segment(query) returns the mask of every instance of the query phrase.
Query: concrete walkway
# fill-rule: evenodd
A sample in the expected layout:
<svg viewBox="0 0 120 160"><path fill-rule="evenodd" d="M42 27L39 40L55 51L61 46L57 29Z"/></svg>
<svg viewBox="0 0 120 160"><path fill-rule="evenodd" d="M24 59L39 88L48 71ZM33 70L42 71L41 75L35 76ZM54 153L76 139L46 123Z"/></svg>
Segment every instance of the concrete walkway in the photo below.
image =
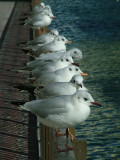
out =
<svg viewBox="0 0 120 160"><path fill-rule="evenodd" d="M5 27L6 24L11 13L14 6L15 2L10 2L6 1L8 2L0 2L0 39L1 37L1 36Z"/></svg>
<svg viewBox="0 0 120 160"><path fill-rule="evenodd" d="M25 12L30 11L30 7L31 3L27 0L22 1L18 0L16 3L10 2L6 2L6 9L1 5L0 6L1 7L0 12L1 20L0 24L2 24L3 32L1 36L0 51L0 160L38 160L38 152L36 130L36 117L30 113L23 110L17 105L16 105L11 102L24 102L29 101L29 94L26 92L20 92L20 90L13 87L19 83L23 83L29 77L18 73L13 72L12 69L15 69L23 67L25 63L29 61L29 57L28 57L21 51L21 47L16 45L17 43L29 40L30 38L30 30L20 25L18 20ZM9 16L10 18L6 26L5 25ZM5 13L9 9L9 14L5 15ZM12 12L12 7L14 8L11 16L10 17L11 10ZM2 16L3 14L6 18L6 22ZM1 4L5 3L1 2ZM4 29L5 26L5 31ZM15 3L15 7L14 6Z"/></svg>

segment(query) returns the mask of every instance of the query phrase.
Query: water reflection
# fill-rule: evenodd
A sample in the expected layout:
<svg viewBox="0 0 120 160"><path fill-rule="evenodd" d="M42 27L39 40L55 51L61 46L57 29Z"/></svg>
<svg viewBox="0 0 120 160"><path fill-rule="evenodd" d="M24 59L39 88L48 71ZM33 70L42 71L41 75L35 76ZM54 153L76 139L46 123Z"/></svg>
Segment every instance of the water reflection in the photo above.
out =
<svg viewBox="0 0 120 160"><path fill-rule="evenodd" d="M73 0L75 1L70 0L66 1L62 0L60 1L48 0L47 3L51 5L53 12L57 18L52 24L50 28L58 28L61 34L66 36L68 39L74 41L73 46L81 49L83 53L83 58L80 64L82 70L90 75L85 78L84 84L88 88L94 99L102 104L102 107L91 107L91 114L88 120L76 127L77 138L82 139L87 139L88 147L88 155L87 159L90 160L96 159L103 160L103 159L107 160L111 159L116 160L120 159L120 152L119 148L120 140L120 3L115 0L108 1L108 0L97 1L93 0L92 1L86 0Z"/></svg>

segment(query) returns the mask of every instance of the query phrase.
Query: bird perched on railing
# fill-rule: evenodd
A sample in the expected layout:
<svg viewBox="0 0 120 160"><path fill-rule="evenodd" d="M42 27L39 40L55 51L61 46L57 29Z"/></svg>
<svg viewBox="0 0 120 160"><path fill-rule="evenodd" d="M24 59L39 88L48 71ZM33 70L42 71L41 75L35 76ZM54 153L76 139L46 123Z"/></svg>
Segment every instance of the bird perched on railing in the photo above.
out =
<svg viewBox="0 0 120 160"><path fill-rule="evenodd" d="M41 54L42 53L47 53L59 51L61 50L66 51L66 45L67 43L71 44L72 42L67 40L64 36L59 36L59 35L55 37L53 41L44 45L43 45L36 49L34 48L28 52L32 54L32 55L36 55L36 56ZM23 48L22 50L26 53L27 53Z"/></svg>
<svg viewBox="0 0 120 160"><path fill-rule="evenodd" d="M58 132L56 132L57 146L56 144L57 150L58 151L65 151L71 149L75 150L75 148L73 148L69 147L68 142L68 135L69 133L73 141L75 138L70 132L68 128L71 127L73 127L79 124L84 121L89 117L90 113L90 106L93 105L101 106L99 103L95 102L91 95L86 91L77 90L73 95L64 95L53 97L46 99L42 99L36 100L29 102L25 103L23 107L22 105L22 108L29 111L33 113L37 116L39 121L45 125L56 129L62 129L67 128L67 134L64 134L67 138L66 146L64 150L59 148L58 141L58 136L59 136Z"/></svg>
<svg viewBox="0 0 120 160"><path fill-rule="evenodd" d="M86 76L89 74L87 74L82 72L79 67L72 65L68 65L70 66L65 67L62 69L57 70L53 72L46 72L48 71L41 72L41 75L37 79L35 78L36 81L34 82L38 87L38 83L39 85L40 83L45 85L55 82L69 82L74 75L79 74Z"/></svg>
<svg viewBox="0 0 120 160"><path fill-rule="evenodd" d="M40 33L40 29L42 29L50 25L53 18L54 20L55 18L52 13L47 10L48 11L43 11L42 13L35 15L31 18L26 20L25 22L19 24L22 25L29 27L33 29L37 29Z"/></svg>
<svg viewBox="0 0 120 160"><path fill-rule="evenodd" d="M76 75L75 74L69 82L55 82L51 84L44 86L41 90L41 86L40 88L38 87L36 88L34 92L36 96L37 99L47 98L60 95L71 95L75 93L77 89L78 90L86 90L87 92L87 88L84 87L83 81L83 77L79 74Z"/></svg>
<svg viewBox="0 0 120 160"><path fill-rule="evenodd" d="M43 3L39 3L35 5L32 9L33 10L27 13L24 13L25 18L24 16L24 18L20 18L19 20L23 20L27 19L32 16L41 12L45 9L45 4Z"/></svg>
<svg viewBox="0 0 120 160"><path fill-rule="evenodd" d="M78 64L73 61L72 57L68 56L64 56L62 57L56 61L54 62L49 62L45 64L43 64L39 63L38 66L34 68L31 72L34 77L39 77L44 71L49 72L53 72L59 69L63 69L63 68L68 66L71 65L80 66Z"/></svg>
<svg viewBox="0 0 120 160"><path fill-rule="evenodd" d="M38 13L42 12L45 8L46 7L44 3L39 3L35 5L32 10L29 14L29 16L31 16Z"/></svg>
<svg viewBox="0 0 120 160"><path fill-rule="evenodd" d="M53 41L56 36L58 36L59 33L57 29L53 29L51 30L47 33L44 33L44 34L37 37L32 40L26 42L22 42L17 45L23 44L27 47L37 45L42 45Z"/></svg>
<svg viewBox="0 0 120 160"><path fill-rule="evenodd" d="M82 53L79 49L75 48L74 48L72 49L71 49L68 51L61 50L56 52L54 52L47 54L43 54L45 53L38 55L40 56L36 57L34 61L38 60L45 61L49 60L53 61L60 58L61 56L65 55L69 55L73 58L75 62L78 61L80 61L82 58Z"/></svg>

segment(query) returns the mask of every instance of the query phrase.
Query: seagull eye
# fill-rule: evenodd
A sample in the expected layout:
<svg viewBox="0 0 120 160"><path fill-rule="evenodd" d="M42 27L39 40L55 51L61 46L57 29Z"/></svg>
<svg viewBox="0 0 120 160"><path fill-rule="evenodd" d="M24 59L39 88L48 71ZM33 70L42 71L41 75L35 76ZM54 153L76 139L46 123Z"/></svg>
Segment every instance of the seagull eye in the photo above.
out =
<svg viewBox="0 0 120 160"><path fill-rule="evenodd" d="M74 53L77 53L75 50Z"/></svg>
<svg viewBox="0 0 120 160"><path fill-rule="evenodd" d="M83 99L86 101L89 99L85 98Z"/></svg>
<svg viewBox="0 0 120 160"><path fill-rule="evenodd" d="M73 69L69 68L70 71L73 71L71 70Z"/></svg>
<svg viewBox="0 0 120 160"><path fill-rule="evenodd" d="M76 70L77 71L78 71L77 67Z"/></svg>
<svg viewBox="0 0 120 160"><path fill-rule="evenodd" d="M64 39L61 40L64 41Z"/></svg>
<svg viewBox="0 0 120 160"><path fill-rule="evenodd" d="M67 62L70 60L66 59Z"/></svg>

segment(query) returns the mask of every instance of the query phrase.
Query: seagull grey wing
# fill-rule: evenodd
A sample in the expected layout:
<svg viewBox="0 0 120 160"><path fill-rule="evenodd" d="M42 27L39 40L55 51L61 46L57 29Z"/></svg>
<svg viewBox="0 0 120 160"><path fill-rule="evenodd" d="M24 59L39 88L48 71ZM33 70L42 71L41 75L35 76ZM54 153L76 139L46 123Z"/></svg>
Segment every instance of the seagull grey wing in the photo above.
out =
<svg viewBox="0 0 120 160"><path fill-rule="evenodd" d="M44 53L40 55L37 59L46 60L52 60L53 61L59 58L59 56L58 56L53 52L54 53L44 54Z"/></svg>
<svg viewBox="0 0 120 160"><path fill-rule="evenodd" d="M42 14L41 16L37 15L38 16L34 15L36 16L32 17L32 20L35 21L43 21L44 20L44 16Z"/></svg>
<svg viewBox="0 0 120 160"><path fill-rule="evenodd" d="M42 100L36 100L29 102L25 103L24 107L23 108L30 111L35 114L43 118L44 118L51 114L59 114L66 113L67 111L66 102L63 98L57 97L53 97L55 98L51 98Z"/></svg>
<svg viewBox="0 0 120 160"><path fill-rule="evenodd" d="M41 70L41 75L43 73L43 75L42 75L38 78L36 79L36 83L40 83L46 85L54 82L55 80L55 78L51 76L50 75L48 79L47 75L45 75L45 73L48 74L48 72L47 71L43 71L43 72ZM51 71L51 73L52 73L52 72Z"/></svg>

